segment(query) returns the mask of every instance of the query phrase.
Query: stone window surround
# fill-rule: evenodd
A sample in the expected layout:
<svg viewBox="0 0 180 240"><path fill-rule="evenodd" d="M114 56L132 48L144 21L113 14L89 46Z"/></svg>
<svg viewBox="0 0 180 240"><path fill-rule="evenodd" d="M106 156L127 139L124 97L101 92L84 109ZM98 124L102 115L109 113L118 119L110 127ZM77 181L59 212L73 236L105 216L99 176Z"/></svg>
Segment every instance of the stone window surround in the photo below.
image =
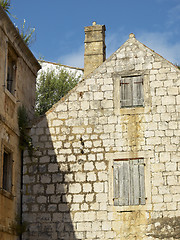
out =
<svg viewBox="0 0 180 240"><path fill-rule="evenodd" d="M10 199L13 200L14 196L13 191L14 191L13 184L13 162L14 162L13 158L13 154L14 150L13 146L6 142L7 141L2 140L1 149L2 149L0 159L0 164L1 168L0 168L2 172L0 174L1 178L0 179L0 194L1 194ZM4 156L4 152L5 150L9 153L11 154L12 163L11 176L11 186L12 184L11 190L10 192L4 189L3 188L3 166Z"/></svg>
<svg viewBox="0 0 180 240"><path fill-rule="evenodd" d="M143 80L142 76L128 76L124 77L121 77L120 86L120 96L121 108L143 107L144 106L143 85Z"/></svg>
<svg viewBox="0 0 180 240"><path fill-rule="evenodd" d="M13 87L13 91L11 93L7 88L7 82L8 66L8 55L10 51L10 54L15 61L16 63L16 69L17 67L18 59L18 55L14 48L13 48L11 43L7 40L6 39L6 43L5 58L5 70L4 87L4 91L7 96L15 103L16 103L16 77L17 79L16 72L17 72L15 69L15 74Z"/></svg>
<svg viewBox="0 0 180 240"><path fill-rule="evenodd" d="M114 111L116 115L129 114L138 114L142 113L147 112L149 111L149 107L151 104L150 97L150 93L148 92L149 86L149 73L146 69L146 71L127 71L129 72L123 71L118 73L114 73L112 76L114 84ZM136 107L125 107L121 108L120 103L120 82L122 77L128 77L133 76L142 76L143 78L144 104L144 106Z"/></svg>
<svg viewBox="0 0 180 240"><path fill-rule="evenodd" d="M127 211L152 210L151 199L151 194L150 167L150 158L152 158L151 153L150 151L147 155L147 152L140 152L136 153L132 152L120 152L112 153L108 155L109 161L109 210L112 211L120 211L125 212ZM138 205L120 206L114 206L113 197L113 188L114 190L113 184L114 180L113 182L114 175L113 177L113 163L115 159L126 159L129 158L129 159L136 158L143 158L144 160L145 165L144 169L145 177L145 195L146 201L145 205Z"/></svg>
<svg viewBox="0 0 180 240"><path fill-rule="evenodd" d="M113 175L114 183L113 181L114 189L114 205L117 206L143 205L146 204L145 186L144 181L145 178L144 173L144 168L145 164L143 158L130 158L126 159L114 159L114 165L113 169L114 169ZM119 182L121 182L122 186L119 186ZM128 184L126 180L126 179L128 179ZM135 185L133 184L136 183Z"/></svg>

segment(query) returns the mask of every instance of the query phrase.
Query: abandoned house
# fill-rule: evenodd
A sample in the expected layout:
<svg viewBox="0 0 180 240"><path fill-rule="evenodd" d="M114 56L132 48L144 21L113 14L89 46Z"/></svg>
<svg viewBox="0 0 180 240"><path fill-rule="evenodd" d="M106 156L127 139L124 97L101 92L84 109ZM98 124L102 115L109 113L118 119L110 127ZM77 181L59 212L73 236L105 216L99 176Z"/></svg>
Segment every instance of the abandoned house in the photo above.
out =
<svg viewBox="0 0 180 240"><path fill-rule="evenodd" d="M16 233L12 229L12 224L16 224L16 217L21 215L22 210L21 197L21 175L22 164L21 151L19 147L19 139L18 114L17 116L18 107L24 105L27 111L29 118L32 119L34 114L35 94L35 85L37 72L41 67L33 55L20 36L16 28L0 5L0 94L1 98L0 103L0 240L13 240L17 239Z"/></svg>
<svg viewBox="0 0 180 240"><path fill-rule="evenodd" d="M180 72L178 68L137 40L134 34L130 34L128 40L113 54L106 61L105 50L105 26L94 24L85 28L84 78L69 93L50 109L31 129L30 134L32 138L34 149L32 158L26 151L24 155L23 180L23 220L28 222L28 230L23 235L23 240L79 240L90 240L94 239L108 240L113 239L117 240L132 239L142 240L165 239L180 239L180 153L179 149L180 135Z"/></svg>

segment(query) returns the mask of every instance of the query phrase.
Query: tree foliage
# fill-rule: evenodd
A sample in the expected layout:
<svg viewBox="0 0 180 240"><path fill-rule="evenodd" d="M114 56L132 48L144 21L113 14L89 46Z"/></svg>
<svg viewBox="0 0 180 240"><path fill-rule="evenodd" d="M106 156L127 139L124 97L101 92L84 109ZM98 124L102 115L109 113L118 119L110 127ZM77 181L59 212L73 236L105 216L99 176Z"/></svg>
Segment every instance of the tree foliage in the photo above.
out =
<svg viewBox="0 0 180 240"><path fill-rule="evenodd" d="M5 11L9 14L10 14L9 10L11 5L10 0L0 0L0 4Z"/></svg>
<svg viewBox="0 0 180 240"><path fill-rule="evenodd" d="M16 28L22 38L28 47L29 46L35 41L35 28L27 27L25 25L26 22L24 18L23 24L20 27L20 29L17 25ZM10 15L15 18L10 12L9 9L10 11L11 5L11 1L9 0L0 0L0 4L5 11Z"/></svg>
<svg viewBox="0 0 180 240"><path fill-rule="evenodd" d="M30 158L32 155L34 148L32 144L32 140L27 131L28 126L29 122L28 114L27 113L26 109L23 105L18 108L18 122L20 135L19 142L19 146L21 150L24 150L26 147L28 150Z"/></svg>
<svg viewBox="0 0 180 240"><path fill-rule="evenodd" d="M35 37L34 32L35 34L35 28L27 27L25 27L26 20L24 18L24 21L20 28L17 27L17 29L19 32L21 36L25 43L29 46L35 41Z"/></svg>
<svg viewBox="0 0 180 240"><path fill-rule="evenodd" d="M36 110L37 114L40 115L44 114L49 109L64 96L77 84L80 78L80 76L78 77L77 78L76 73L71 73L64 69L60 67L58 69L45 71L40 74L38 79L37 81Z"/></svg>

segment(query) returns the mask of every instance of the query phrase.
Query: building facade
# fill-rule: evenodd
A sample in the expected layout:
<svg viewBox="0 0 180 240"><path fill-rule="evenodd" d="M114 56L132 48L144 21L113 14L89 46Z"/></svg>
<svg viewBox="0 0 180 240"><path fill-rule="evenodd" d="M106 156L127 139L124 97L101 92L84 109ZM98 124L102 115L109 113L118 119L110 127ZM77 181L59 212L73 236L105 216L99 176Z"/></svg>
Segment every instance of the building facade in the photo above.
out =
<svg viewBox="0 0 180 240"><path fill-rule="evenodd" d="M52 239L65 240L76 239L87 240L98 239L105 240L114 239L118 240L131 239L145 240L164 239L179 239L180 203L180 153L179 149L180 135L179 113L180 109L180 71L172 64L137 40L134 34L130 34L128 40L107 60L100 62L95 60L99 65L91 73L85 71L85 78L62 99L49 110L44 117L31 127L31 135L35 149L31 159L26 151L24 159L23 219L29 222L28 230L23 236L23 240L41 240ZM91 32L85 28L93 37L91 44L92 49L103 51L105 44L98 45L100 31L103 35L105 28L94 23L90 28L98 34ZM97 55L92 50L92 54L88 52L87 56Z"/></svg>
<svg viewBox="0 0 180 240"><path fill-rule="evenodd" d="M17 239L16 232L12 230L12 225L16 222L15 217L20 218L21 210L21 168L22 170L21 161L21 151L19 147L19 140L18 113L18 107L24 105L30 120L34 117L35 91L36 73L41 67L22 39L19 34L14 25L0 5L0 94L1 98L0 105L0 240L12 240Z"/></svg>

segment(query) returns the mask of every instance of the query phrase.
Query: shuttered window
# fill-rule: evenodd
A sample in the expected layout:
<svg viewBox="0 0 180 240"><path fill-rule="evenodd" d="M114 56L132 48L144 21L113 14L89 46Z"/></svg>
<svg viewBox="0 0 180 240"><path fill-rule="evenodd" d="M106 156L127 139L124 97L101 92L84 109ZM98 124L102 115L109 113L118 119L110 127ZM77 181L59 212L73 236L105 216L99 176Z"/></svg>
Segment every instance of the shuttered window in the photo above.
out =
<svg viewBox="0 0 180 240"><path fill-rule="evenodd" d="M13 164L12 158L12 154L9 152L5 150L3 154L3 186L2 184L3 189L9 192L11 192L12 188L12 162Z"/></svg>
<svg viewBox="0 0 180 240"><path fill-rule="evenodd" d="M9 92L14 95L15 93L15 88L16 74L17 60L17 56L14 50L10 45L8 48L7 69L7 74L6 87Z"/></svg>
<svg viewBox="0 0 180 240"><path fill-rule="evenodd" d="M121 103L121 107L132 107L143 106L144 99L143 96L143 81L142 76L133 76L129 77L122 77L120 83L120 87L121 97L120 99Z"/></svg>
<svg viewBox="0 0 180 240"><path fill-rule="evenodd" d="M127 160L115 160L114 162L113 169L114 177L113 175L114 181L113 185L114 189L114 205L117 206L139 205L141 205L145 204L145 187L144 166L144 159L129 159Z"/></svg>

